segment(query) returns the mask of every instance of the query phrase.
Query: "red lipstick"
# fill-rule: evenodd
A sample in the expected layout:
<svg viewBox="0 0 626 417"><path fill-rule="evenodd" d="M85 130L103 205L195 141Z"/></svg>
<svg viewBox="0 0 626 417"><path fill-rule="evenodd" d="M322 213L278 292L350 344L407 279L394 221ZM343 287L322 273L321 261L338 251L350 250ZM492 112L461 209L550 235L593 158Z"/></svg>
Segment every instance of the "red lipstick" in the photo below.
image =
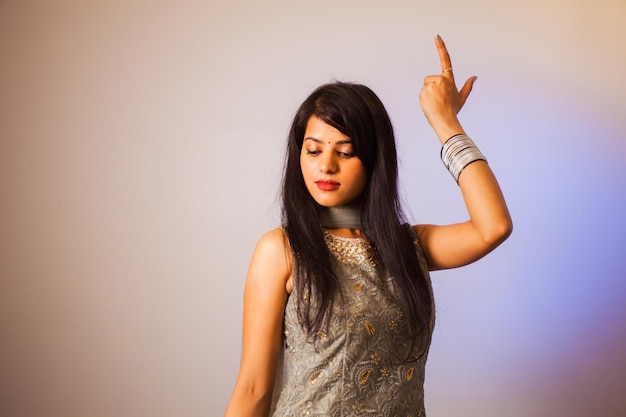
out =
<svg viewBox="0 0 626 417"><path fill-rule="evenodd" d="M331 191L335 190L339 188L340 184L336 182L328 180L319 180L315 182L315 183L321 191Z"/></svg>

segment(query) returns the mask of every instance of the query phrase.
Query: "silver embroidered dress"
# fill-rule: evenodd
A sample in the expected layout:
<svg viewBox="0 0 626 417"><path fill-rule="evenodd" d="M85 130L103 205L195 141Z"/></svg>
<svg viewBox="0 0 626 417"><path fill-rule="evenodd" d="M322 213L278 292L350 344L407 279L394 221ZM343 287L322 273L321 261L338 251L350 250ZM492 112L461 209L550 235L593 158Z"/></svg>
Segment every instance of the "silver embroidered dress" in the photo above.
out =
<svg viewBox="0 0 626 417"><path fill-rule="evenodd" d="M369 241L363 238L342 238L325 231L326 243L334 260L343 295L335 304L327 332L320 332L314 340L303 331L298 321L295 292L290 296L286 308L284 321L286 366L282 388L273 417L297 416L362 416L391 417L424 416L423 384L426 355L417 360L409 357L410 345L405 321L394 297L394 286L386 269L381 266ZM424 256L415 236L415 248L421 266L429 280Z"/></svg>

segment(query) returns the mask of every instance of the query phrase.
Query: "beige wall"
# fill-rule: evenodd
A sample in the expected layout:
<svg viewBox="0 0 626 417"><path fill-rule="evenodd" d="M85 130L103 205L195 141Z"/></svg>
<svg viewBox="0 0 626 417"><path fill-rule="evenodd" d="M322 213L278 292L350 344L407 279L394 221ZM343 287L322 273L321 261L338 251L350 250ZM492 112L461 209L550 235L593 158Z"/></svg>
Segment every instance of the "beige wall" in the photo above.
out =
<svg viewBox="0 0 626 417"><path fill-rule="evenodd" d="M242 286L250 254L259 235L278 224L277 196L285 135L295 108L312 88L333 78L368 83L387 104L398 133L406 207L416 221L442 223L464 219L457 188L439 163L437 142L422 117L416 98L424 75L439 71L431 39L438 32L448 41L458 77L480 76L462 117L466 127L490 159L509 200L516 227L513 238L483 262L463 269L432 274L440 313L428 367L427 408L430 416L622 416L626 411L623 389L626 383L625 223L626 91L626 4L622 0L497 2L493 1L177 1L0 1L0 415L13 417L128 416L216 416L222 413L236 377L239 357Z"/></svg>

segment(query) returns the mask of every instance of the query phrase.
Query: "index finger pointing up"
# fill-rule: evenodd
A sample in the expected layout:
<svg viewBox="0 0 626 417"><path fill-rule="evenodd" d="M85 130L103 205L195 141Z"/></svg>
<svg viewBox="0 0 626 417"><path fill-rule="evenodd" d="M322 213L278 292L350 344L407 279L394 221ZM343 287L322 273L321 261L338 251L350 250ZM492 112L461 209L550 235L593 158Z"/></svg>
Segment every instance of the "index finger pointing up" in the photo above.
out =
<svg viewBox="0 0 626 417"><path fill-rule="evenodd" d="M447 75L453 78L451 60L445 44L441 37L438 34L435 39L435 43L439 55L441 67L442 72L444 76Z"/></svg>

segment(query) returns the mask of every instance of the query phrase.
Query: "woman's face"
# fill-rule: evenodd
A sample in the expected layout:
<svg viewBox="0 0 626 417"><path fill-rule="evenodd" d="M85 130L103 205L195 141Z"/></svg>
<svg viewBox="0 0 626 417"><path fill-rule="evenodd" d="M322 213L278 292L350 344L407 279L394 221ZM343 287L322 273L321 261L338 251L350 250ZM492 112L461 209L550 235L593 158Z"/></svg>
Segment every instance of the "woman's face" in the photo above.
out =
<svg viewBox="0 0 626 417"><path fill-rule="evenodd" d="M307 189L316 202L322 206L328 207L343 206L352 203L363 191L367 183L367 176L365 168L360 160L354 153L353 146L350 138L314 116L310 117L307 124L300 159L301 169Z"/></svg>

